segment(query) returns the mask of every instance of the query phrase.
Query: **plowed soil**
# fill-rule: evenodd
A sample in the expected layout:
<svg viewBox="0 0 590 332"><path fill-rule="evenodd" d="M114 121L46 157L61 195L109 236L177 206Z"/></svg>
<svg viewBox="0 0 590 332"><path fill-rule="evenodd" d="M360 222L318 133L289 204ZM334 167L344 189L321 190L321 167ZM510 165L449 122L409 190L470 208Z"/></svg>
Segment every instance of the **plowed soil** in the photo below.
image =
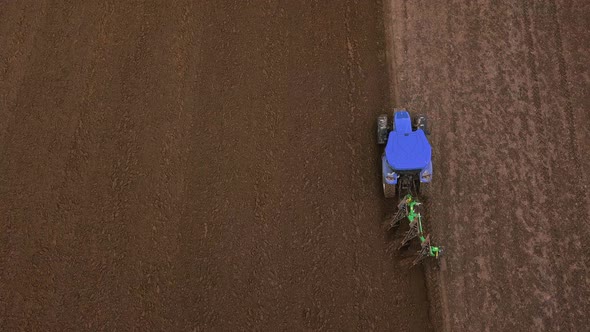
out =
<svg viewBox="0 0 590 332"><path fill-rule="evenodd" d="M393 105L389 97L382 4L373 2L277 1L122 1L60 3L41 1L0 1L0 330L27 330L182 330L377 330L424 331L430 329L424 279L420 270L412 270L386 248L390 245L380 225L387 206L382 199L373 125L377 115Z"/></svg>
<svg viewBox="0 0 590 332"><path fill-rule="evenodd" d="M586 1L476 1L460 0L443 2L421 1L392 1L386 3L388 52L391 57L392 93L398 105L430 115L434 150L435 179L429 195L427 228L432 232L436 243L447 246L446 260L440 270L427 272L429 289L437 300L431 302L433 324L447 331L584 331L590 326L590 260L588 250L590 202L589 190L590 154L590 60L590 4Z"/></svg>
<svg viewBox="0 0 590 332"><path fill-rule="evenodd" d="M0 330L246 330L529 331L577 331L589 326L590 261L585 252L589 236L590 106L589 35L590 6L584 1L504 1L498 2L364 1L266 1L84 2L60 3L42 1L0 1ZM408 259L388 249L391 241L380 226L393 203L382 198L374 125L376 116L397 105L430 116L436 180L426 194L428 232L448 250L441 264L425 263L426 280L421 269L408 269Z"/></svg>

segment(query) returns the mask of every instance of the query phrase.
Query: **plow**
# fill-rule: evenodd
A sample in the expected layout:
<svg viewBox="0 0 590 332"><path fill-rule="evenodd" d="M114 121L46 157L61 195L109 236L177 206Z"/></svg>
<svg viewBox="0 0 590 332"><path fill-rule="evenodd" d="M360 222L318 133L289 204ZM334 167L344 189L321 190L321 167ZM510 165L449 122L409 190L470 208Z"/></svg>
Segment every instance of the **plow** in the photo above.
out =
<svg viewBox="0 0 590 332"><path fill-rule="evenodd" d="M402 222L407 222L409 227L399 245L398 250L408 249L414 240L419 239L420 247L413 262L412 266L417 265L427 258L431 257L438 259L444 251L443 247L435 246L431 243L431 236L424 231L423 216L420 211L423 205L418 198L421 193L421 186L430 183L432 179L432 156L431 147L427 137L429 134L427 118L423 115L416 116L413 121L408 111L403 109L394 111L393 120L389 120L386 114L380 115L377 120L377 140L379 145L385 145L382 155L382 177L383 191L386 198L398 198L397 210L394 216L387 221L385 226L388 231L398 229Z"/></svg>
<svg viewBox="0 0 590 332"><path fill-rule="evenodd" d="M420 242L420 249L417 253L417 256L414 260L412 266L416 265L421 262L426 258L431 257L438 258L443 252L443 248L431 244L430 238L430 234L425 234L422 222L422 215L416 210L422 203L418 202L411 194L407 194L400 202L398 205L398 210L394 217L386 222L386 228L389 230L398 228L403 220L407 220L409 224L409 228L406 232L398 248L400 250L408 248L410 245L412 240L418 238Z"/></svg>

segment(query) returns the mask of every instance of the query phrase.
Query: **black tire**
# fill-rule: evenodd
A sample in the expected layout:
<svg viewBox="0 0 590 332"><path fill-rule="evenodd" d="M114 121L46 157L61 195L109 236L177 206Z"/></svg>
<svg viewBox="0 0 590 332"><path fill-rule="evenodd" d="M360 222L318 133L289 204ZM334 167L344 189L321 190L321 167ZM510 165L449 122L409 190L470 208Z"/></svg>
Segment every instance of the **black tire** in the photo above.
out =
<svg viewBox="0 0 590 332"><path fill-rule="evenodd" d="M428 119L426 115L417 115L414 119L413 130L422 129L426 135L429 135L430 133L428 125Z"/></svg>
<svg viewBox="0 0 590 332"><path fill-rule="evenodd" d="M389 128L387 115L385 114L380 114L377 120L377 144L382 145L386 144L389 132Z"/></svg>
<svg viewBox="0 0 590 332"><path fill-rule="evenodd" d="M414 186L413 188L415 197L416 196L421 196L421 183L419 179L417 179L418 180L415 180Z"/></svg>
<svg viewBox="0 0 590 332"><path fill-rule="evenodd" d="M395 185L391 185L386 183L384 179L383 182L383 189L384 197L387 198L395 198L396 192L396 191Z"/></svg>

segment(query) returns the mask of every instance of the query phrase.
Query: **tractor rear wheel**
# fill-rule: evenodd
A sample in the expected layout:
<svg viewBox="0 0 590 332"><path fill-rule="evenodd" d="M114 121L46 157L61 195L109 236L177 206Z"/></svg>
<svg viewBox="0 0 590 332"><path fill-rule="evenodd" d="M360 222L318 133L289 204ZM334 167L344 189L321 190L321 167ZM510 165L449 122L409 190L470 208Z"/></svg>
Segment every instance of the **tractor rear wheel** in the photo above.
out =
<svg viewBox="0 0 590 332"><path fill-rule="evenodd" d="M385 198L395 198L396 191L395 188L397 186L393 185L387 184L383 178L383 190Z"/></svg>
<svg viewBox="0 0 590 332"><path fill-rule="evenodd" d="M420 196L421 194L421 183L419 179L415 179L414 182L413 191L415 196Z"/></svg>

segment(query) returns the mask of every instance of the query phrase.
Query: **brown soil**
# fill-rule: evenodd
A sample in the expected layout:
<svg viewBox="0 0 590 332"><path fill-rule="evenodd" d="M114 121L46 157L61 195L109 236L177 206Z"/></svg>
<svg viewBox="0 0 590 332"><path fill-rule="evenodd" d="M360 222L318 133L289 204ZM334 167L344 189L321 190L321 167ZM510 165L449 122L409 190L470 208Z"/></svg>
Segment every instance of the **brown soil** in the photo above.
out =
<svg viewBox="0 0 590 332"><path fill-rule="evenodd" d="M441 270L427 272L432 298L433 324L447 331L581 331L590 326L590 290L588 249L590 204L589 186L590 156L590 74L588 56L590 52L590 4L586 1L507 1L493 2L461 0L434 3L429 1L392 1L386 3L389 50L391 56L392 92L398 105L429 114L432 121L435 171L435 180L428 197L429 219L426 224L437 242L447 247L447 256Z"/></svg>
<svg viewBox="0 0 590 332"><path fill-rule="evenodd" d="M377 115L393 105L389 99L382 3L350 1L329 2L227 1L102 2L73 2L66 4L43 1L0 1L0 330L6 330L284 330L375 330L424 331L430 329L424 279L420 270L408 270L406 263L387 250L388 242L380 226L386 210L380 187L379 164L373 125ZM448 166L440 165L439 175L450 171ZM461 253L453 241L452 257ZM436 139L445 132L436 128Z"/></svg>
<svg viewBox="0 0 590 332"><path fill-rule="evenodd" d="M73 2L66 5L44 1L0 2L0 330L281 330L496 331L519 330L574 331L589 325L590 261L585 252L589 232L590 115L589 26L590 8L585 1L505 1L493 4L463 0L434 3L425 1L357 2L200 1L152 2ZM435 181L427 193L427 228L448 253L441 265L426 263L426 282L420 269L408 270L408 259L387 249L391 242L379 225L394 203L382 199L374 124L376 116L396 105L430 115L435 159Z"/></svg>

